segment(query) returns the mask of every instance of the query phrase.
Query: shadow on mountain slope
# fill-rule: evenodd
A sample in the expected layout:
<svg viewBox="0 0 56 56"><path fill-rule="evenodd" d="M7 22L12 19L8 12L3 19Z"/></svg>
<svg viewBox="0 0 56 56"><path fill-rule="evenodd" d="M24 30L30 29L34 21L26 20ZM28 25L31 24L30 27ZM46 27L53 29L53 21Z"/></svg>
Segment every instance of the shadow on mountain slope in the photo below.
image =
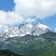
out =
<svg viewBox="0 0 56 56"><path fill-rule="evenodd" d="M8 50L0 50L0 56L21 56L23 55L16 54Z"/></svg>

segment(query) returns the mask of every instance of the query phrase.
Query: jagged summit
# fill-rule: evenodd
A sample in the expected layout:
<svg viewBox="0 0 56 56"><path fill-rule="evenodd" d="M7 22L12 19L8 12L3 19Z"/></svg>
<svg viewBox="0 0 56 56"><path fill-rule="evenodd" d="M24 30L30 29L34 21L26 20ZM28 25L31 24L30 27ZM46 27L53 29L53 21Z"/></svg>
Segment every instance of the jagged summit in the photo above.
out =
<svg viewBox="0 0 56 56"><path fill-rule="evenodd" d="M35 25L32 32L34 36L35 35L39 35L38 36L51 30L48 26L47 26L43 24L39 23Z"/></svg>
<svg viewBox="0 0 56 56"><path fill-rule="evenodd" d="M39 23L34 26L31 24L25 24L19 28L20 27L9 27L5 30L4 31L1 35L2 36L4 36L5 38L17 36L21 37L19 36L24 36L28 34L33 35L37 35L38 36L51 30L50 29L48 26L47 26L43 24Z"/></svg>
<svg viewBox="0 0 56 56"><path fill-rule="evenodd" d="M43 24L39 23L38 24L37 26L42 29L44 30L47 29L51 29L49 27Z"/></svg>

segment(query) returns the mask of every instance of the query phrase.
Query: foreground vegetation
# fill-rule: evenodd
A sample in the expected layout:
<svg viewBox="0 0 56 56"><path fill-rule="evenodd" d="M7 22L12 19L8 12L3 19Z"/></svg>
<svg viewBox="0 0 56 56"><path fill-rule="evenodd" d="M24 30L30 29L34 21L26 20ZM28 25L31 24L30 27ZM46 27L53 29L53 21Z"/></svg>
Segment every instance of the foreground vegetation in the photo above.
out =
<svg viewBox="0 0 56 56"><path fill-rule="evenodd" d="M56 50L50 49L52 50L47 51L49 50L44 51L46 50L41 49L41 51L39 50L34 53L31 52L31 53L23 55L16 54L8 50L0 50L0 56L56 56Z"/></svg>
<svg viewBox="0 0 56 56"><path fill-rule="evenodd" d="M16 54L8 50L0 50L0 56L21 56L23 55Z"/></svg>

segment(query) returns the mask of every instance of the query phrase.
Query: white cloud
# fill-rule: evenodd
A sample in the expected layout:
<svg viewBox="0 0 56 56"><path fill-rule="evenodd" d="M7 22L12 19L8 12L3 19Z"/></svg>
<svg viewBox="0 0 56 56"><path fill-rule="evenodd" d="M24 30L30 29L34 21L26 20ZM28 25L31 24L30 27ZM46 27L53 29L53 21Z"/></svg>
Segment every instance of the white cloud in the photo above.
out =
<svg viewBox="0 0 56 56"><path fill-rule="evenodd" d="M3 24L0 24L0 34L2 30L3 33L4 30L8 28L8 26Z"/></svg>
<svg viewBox="0 0 56 56"><path fill-rule="evenodd" d="M55 27L54 32L56 32L56 28Z"/></svg>
<svg viewBox="0 0 56 56"><path fill-rule="evenodd" d="M9 25L13 24L20 23L25 20L24 19L24 18L20 16L13 12L8 12L0 11L0 24L5 24L5 25L9 24Z"/></svg>
<svg viewBox="0 0 56 56"><path fill-rule="evenodd" d="M35 19L28 17L26 18L22 16L21 15L16 13L17 12L11 11L13 12L5 12L0 10L0 25L13 25L19 23L19 24L23 22L26 22L31 23L35 21L37 19Z"/></svg>
<svg viewBox="0 0 56 56"><path fill-rule="evenodd" d="M42 18L52 15L56 14L56 0L14 0L15 4L16 4L15 8L16 9L11 12L5 12L0 10L0 28L3 28L3 26L6 28L8 24L9 25L13 25L19 23L19 24L23 22L26 22L31 23L36 21L36 19L30 17L36 16L38 18ZM6 26L6 27L5 27L5 26Z"/></svg>
<svg viewBox="0 0 56 56"><path fill-rule="evenodd" d="M14 0L15 4L16 4L15 11L17 13L26 17L27 16L35 16L39 18L41 18L49 16L56 14L56 0Z"/></svg>
<svg viewBox="0 0 56 56"><path fill-rule="evenodd" d="M2 29L3 30L9 26L12 26L18 23L19 24L26 22L31 23L35 21L35 19L31 18L33 19L29 18L26 18L22 16L21 17L18 13L17 15L16 12L12 11L13 12L8 12L0 11L0 31Z"/></svg>
<svg viewBox="0 0 56 56"><path fill-rule="evenodd" d="M23 21L26 23L32 23L36 21L36 19L28 17Z"/></svg>
<svg viewBox="0 0 56 56"><path fill-rule="evenodd" d="M6 20L5 20L7 16L7 13L6 13L2 11L0 11L0 24L2 24L6 23Z"/></svg>
<svg viewBox="0 0 56 56"><path fill-rule="evenodd" d="M19 24L23 22L25 18L23 18L23 17L19 15L14 12L9 12L8 14L7 23L12 24L14 24L19 23Z"/></svg>
<svg viewBox="0 0 56 56"><path fill-rule="evenodd" d="M19 24L23 22L29 22L27 23L32 22L33 22L37 19L34 19L29 17L35 16L39 18L41 18L45 17L56 14L56 6L55 8L56 4L56 0L14 0L15 4L16 4L15 8L15 12L14 10L11 12L5 12L0 10L0 24L11 24L9 25L14 24L19 23ZM24 18L27 17L29 18ZM23 18L23 16L24 16L24 17Z"/></svg>
<svg viewBox="0 0 56 56"><path fill-rule="evenodd" d="M18 23L19 23L19 24L23 22L25 18L21 17L22 16L18 15L14 12L8 12L0 11L0 32L3 31L9 27L7 26L12 26Z"/></svg>

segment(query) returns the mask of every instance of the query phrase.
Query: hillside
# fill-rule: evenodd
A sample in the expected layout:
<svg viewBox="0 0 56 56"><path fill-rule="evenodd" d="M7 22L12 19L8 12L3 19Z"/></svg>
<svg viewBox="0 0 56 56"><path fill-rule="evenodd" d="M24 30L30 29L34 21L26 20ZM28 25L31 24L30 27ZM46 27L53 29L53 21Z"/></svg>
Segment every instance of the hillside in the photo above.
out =
<svg viewBox="0 0 56 56"><path fill-rule="evenodd" d="M8 50L0 50L0 56L21 56L23 55L16 54Z"/></svg>

